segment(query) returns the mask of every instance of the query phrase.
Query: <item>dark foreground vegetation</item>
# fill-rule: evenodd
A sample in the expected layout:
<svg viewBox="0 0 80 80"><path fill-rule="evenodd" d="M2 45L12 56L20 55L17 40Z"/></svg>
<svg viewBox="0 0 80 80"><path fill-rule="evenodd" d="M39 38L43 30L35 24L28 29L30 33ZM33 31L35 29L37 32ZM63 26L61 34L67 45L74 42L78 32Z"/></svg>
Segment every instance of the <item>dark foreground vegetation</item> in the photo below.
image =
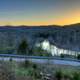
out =
<svg viewBox="0 0 80 80"><path fill-rule="evenodd" d="M0 62L0 80L80 80L80 69L79 67L75 67L62 65L52 65L48 63L44 64L36 64L26 60L27 61L21 62L16 62L11 60L7 62L1 61Z"/></svg>

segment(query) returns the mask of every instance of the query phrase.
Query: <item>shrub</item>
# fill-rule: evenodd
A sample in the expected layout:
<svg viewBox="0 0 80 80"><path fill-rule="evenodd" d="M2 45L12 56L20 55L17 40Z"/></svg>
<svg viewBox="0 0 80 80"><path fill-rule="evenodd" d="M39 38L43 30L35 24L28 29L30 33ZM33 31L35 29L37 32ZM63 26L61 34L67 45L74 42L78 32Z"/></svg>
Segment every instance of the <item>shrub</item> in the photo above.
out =
<svg viewBox="0 0 80 80"><path fill-rule="evenodd" d="M64 80L72 80L72 76L69 74L64 74L63 78L64 76Z"/></svg>
<svg viewBox="0 0 80 80"><path fill-rule="evenodd" d="M80 80L80 74L76 72L74 72L73 75L73 80Z"/></svg>
<svg viewBox="0 0 80 80"><path fill-rule="evenodd" d="M41 78L40 71L39 70L35 70L34 69L33 74L32 76L34 80L36 79L40 79Z"/></svg>
<svg viewBox="0 0 80 80"><path fill-rule="evenodd" d="M34 79L32 80L36 80L41 78L40 71L37 67L37 65L33 63L31 65L31 70L30 68L28 74Z"/></svg>
<svg viewBox="0 0 80 80"><path fill-rule="evenodd" d="M56 70L55 76L57 80L61 80L63 76L63 74L61 70L57 71Z"/></svg>
<svg viewBox="0 0 80 80"><path fill-rule="evenodd" d="M78 54L77 56L77 60L78 58L80 61L80 54Z"/></svg>
<svg viewBox="0 0 80 80"><path fill-rule="evenodd" d="M36 64L32 64L32 68L35 69L37 69L37 65Z"/></svg>
<svg viewBox="0 0 80 80"><path fill-rule="evenodd" d="M31 63L27 60L25 60L24 65L25 68L27 68L31 66Z"/></svg>
<svg viewBox="0 0 80 80"><path fill-rule="evenodd" d="M61 54L60 57L63 58L65 57L64 54Z"/></svg>

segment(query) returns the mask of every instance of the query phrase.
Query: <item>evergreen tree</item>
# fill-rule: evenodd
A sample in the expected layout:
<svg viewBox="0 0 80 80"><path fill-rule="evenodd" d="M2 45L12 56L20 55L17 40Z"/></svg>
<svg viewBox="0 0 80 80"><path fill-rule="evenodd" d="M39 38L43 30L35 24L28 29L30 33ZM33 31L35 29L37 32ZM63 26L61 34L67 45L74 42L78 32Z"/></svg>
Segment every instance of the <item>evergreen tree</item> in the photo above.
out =
<svg viewBox="0 0 80 80"><path fill-rule="evenodd" d="M19 54L27 54L28 56L29 52L29 48L28 44L26 40L21 40L23 41L19 44L17 52Z"/></svg>

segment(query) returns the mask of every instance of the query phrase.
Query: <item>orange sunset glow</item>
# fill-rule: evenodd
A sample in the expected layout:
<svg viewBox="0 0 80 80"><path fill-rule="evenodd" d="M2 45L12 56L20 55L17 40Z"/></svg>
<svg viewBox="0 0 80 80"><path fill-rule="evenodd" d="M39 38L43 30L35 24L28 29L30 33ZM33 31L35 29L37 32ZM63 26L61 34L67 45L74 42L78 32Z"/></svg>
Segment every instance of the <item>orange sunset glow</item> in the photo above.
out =
<svg viewBox="0 0 80 80"><path fill-rule="evenodd" d="M58 0L49 0L51 1L47 0L45 3L45 0L37 1L33 2L35 1L30 2L32 1L19 0L21 1L19 3L18 0L15 1L17 2L13 1L8 0L6 3L6 0L5 1L5 3L3 0L1 4L0 2L0 24L1 26L8 25L22 25L35 26L39 25L37 26L42 25L65 25L77 23L80 23L80 0L73 0L75 1L69 0L71 1L61 0L62 1Z"/></svg>

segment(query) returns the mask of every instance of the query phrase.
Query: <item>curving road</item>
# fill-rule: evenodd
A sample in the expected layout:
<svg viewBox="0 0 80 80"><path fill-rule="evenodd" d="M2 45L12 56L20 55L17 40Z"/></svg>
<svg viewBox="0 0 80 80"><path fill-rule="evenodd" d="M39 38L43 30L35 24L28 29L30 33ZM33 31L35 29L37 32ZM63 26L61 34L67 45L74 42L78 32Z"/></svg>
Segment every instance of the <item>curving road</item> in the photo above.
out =
<svg viewBox="0 0 80 80"><path fill-rule="evenodd" d="M54 57L50 57L36 56L30 56L22 55L8 54L0 54L0 60L8 61L9 60L12 58L12 60L22 62L20 61L25 61L26 59L36 63L43 63L56 64L67 65L76 66L80 66L80 60L74 59L64 58Z"/></svg>

